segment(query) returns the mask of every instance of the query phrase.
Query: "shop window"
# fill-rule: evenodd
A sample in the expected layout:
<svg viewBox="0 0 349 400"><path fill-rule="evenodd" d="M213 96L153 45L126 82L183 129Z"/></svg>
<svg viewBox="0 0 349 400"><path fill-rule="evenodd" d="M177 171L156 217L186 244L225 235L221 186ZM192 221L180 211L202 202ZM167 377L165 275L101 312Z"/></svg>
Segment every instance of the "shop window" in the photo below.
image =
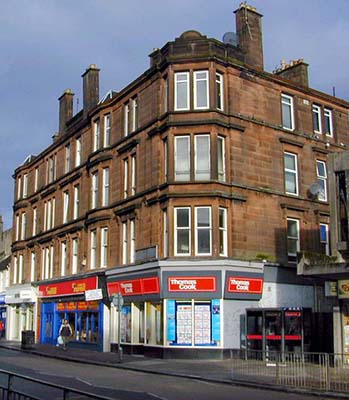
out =
<svg viewBox="0 0 349 400"><path fill-rule="evenodd" d="M131 308L132 312L132 328L133 330L132 335L133 337L132 342L135 343L139 343L143 344L145 339L144 328L144 321L145 317L144 310L144 303L133 303Z"/></svg>
<svg viewBox="0 0 349 400"><path fill-rule="evenodd" d="M162 328L163 324L163 320L162 303L155 303L147 302L146 305L146 343L152 345L163 345L163 332Z"/></svg>
<svg viewBox="0 0 349 400"><path fill-rule="evenodd" d="M168 324L167 339L170 345L197 346L217 345L220 340L220 311L219 300L205 301L182 301L168 300L167 319Z"/></svg>
<svg viewBox="0 0 349 400"><path fill-rule="evenodd" d="M337 187L338 199L338 213L337 218L339 223L340 229L339 228L340 236L340 241L348 241L349 237L348 230L348 226L347 203L347 194L346 175L345 171L341 171L336 174Z"/></svg>
<svg viewBox="0 0 349 400"><path fill-rule="evenodd" d="M121 342L128 343L132 342L131 341L131 305L126 305L122 307L121 314Z"/></svg>

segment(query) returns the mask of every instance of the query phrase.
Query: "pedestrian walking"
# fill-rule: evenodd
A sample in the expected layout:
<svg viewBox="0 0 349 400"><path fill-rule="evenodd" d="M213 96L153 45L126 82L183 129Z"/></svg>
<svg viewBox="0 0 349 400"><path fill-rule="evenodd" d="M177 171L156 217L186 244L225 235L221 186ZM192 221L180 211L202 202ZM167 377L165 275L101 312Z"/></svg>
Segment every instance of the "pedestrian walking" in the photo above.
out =
<svg viewBox="0 0 349 400"><path fill-rule="evenodd" d="M63 350L66 350L68 345L69 339L72 335L72 329L67 319L64 319L59 330L59 335L61 336L63 343Z"/></svg>

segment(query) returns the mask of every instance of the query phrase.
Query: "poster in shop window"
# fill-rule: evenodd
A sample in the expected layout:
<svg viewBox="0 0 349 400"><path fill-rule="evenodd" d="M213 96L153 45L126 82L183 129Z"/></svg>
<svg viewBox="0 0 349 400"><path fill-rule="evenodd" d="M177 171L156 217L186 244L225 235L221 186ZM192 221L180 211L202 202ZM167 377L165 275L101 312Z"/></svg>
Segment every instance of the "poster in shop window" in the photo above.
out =
<svg viewBox="0 0 349 400"><path fill-rule="evenodd" d="M177 323L177 344L183 344L187 345L192 343L192 305L177 305L177 311L176 315Z"/></svg>
<svg viewBox="0 0 349 400"><path fill-rule="evenodd" d="M210 344L211 340L211 322L210 305L209 304L205 305L195 305L194 311L195 319L194 337L195 344L199 345L206 344Z"/></svg>

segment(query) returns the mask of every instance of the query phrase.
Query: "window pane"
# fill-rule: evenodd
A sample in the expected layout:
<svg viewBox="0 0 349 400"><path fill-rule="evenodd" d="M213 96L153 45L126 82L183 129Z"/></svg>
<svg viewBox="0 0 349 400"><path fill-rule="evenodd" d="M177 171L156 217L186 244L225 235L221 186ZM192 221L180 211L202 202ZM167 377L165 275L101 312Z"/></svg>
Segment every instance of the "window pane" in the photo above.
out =
<svg viewBox="0 0 349 400"><path fill-rule="evenodd" d="M217 153L218 173L218 180L223 181L225 181L225 157L224 150L225 152L224 142L224 138L220 137L218 137L217 146Z"/></svg>
<svg viewBox="0 0 349 400"><path fill-rule="evenodd" d="M176 210L177 214L177 227L189 227L189 210L187 209L178 209Z"/></svg>
<svg viewBox="0 0 349 400"><path fill-rule="evenodd" d="M187 109L188 107L189 102L188 89L188 73L180 73L175 75L176 83L176 103L175 107L177 110L180 109Z"/></svg>
<svg viewBox="0 0 349 400"><path fill-rule="evenodd" d="M210 209L208 208L197 208L197 226L200 227L209 227L210 225Z"/></svg>
<svg viewBox="0 0 349 400"><path fill-rule="evenodd" d="M294 156L290 154L285 154L285 168L292 170L295 170L295 156Z"/></svg>
<svg viewBox="0 0 349 400"><path fill-rule="evenodd" d="M298 232L297 225L298 225L296 221L288 220L287 224L288 226L288 236L290 237L297 238L298 236Z"/></svg>
<svg viewBox="0 0 349 400"><path fill-rule="evenodd" d="M289 193L297 193L296 175L292 173L286 172L286 177L285 175L286 181L286 192Z"/></svg>
<svg viewBox="0 0 349 400"><path fill-rule="evenodd" d="M292 254L297 254L297 240L293 239L288 239L287 244L288 249L288 253L294 255Z"/></svg>
<svg viewBox="0 0 349 400"><path fill-rule="evenodd" d="M195 137L195 145L196 159L195 178L199 180L210 179L210 136L205 136L199 135Z"/></svg>
<svg viewBox="0 0 349 400"><path fill-rule="evenodd" d="M176 151L175 158L175 179L179 181L190 180L190 164L189 137L176 137L175 140Z"/></svg>
<svg viewBox="0 0 349 400"><path fill-rule="evenodd" d="M189 254L189 230L178 230L177 233L177 253L180 254Z"/></svg>
<svg viewBox="0 0 349 400"><path fill-rule="evenodd" d="M208 229L199 229L198 232L197 238L198 242L197 244L198 254L202 253L204 254L208 254L211 252L210 243L210 230Z"/></svg>

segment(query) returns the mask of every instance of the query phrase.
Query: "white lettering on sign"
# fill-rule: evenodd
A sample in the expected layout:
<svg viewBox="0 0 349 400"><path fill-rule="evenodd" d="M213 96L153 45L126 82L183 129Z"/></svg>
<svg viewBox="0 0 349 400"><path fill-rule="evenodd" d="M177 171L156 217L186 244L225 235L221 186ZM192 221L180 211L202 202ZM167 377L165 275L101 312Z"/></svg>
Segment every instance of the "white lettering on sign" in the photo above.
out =
<svg viewBox="0 0 349 400"><path fill-rule="evenodd" d="M120 285L123 290L125 294L128 293L133 293L133 284L131 283L121 283Z"/></svg>
<svg viewBox="0 0 349 400"><path fill-rule="evenodd" d="M231 282L231 284L236 285L236 289L238 290L245 291L249 291L250 281L246 280L240 280L232 279Z"/></svg>
<svg viewBox="0 0 349 400"><path fill-rule="evenodd" d="M179 287L180 290L196 290L197 282L197 280L193 279L171 279L170 281L171 285L175 285Z"/></svg>

